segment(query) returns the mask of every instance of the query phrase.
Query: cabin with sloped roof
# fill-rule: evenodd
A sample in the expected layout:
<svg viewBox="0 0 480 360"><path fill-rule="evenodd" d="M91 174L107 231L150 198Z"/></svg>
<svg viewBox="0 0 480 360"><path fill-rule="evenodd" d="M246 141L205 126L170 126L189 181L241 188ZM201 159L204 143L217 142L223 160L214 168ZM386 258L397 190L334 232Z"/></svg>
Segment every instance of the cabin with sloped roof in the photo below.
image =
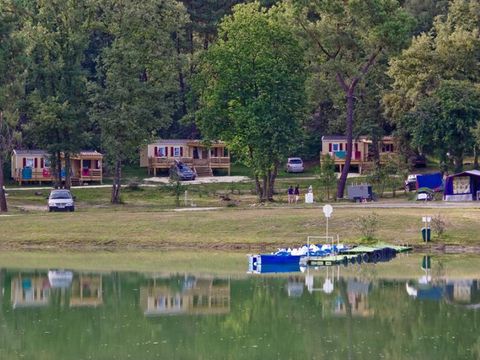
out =
<svg viewBox="0 0 480 360"><path fill-rule="evenodd" d="M180 161L184 163L197 173L197 176L213 176L213 171L220 169L226 170L229 176L231 171L230 154L225 143L220 141L216 141L205 144L202 140L174 139L163 139L153 143L149 144L142 149L140 155L140 166L147 168L149 175L157 176L160 171L170 169L174 164L175 160Z"/></svg>
<svg viewBox="0 0 480 360"><path fill-rule="evenodd" d="M373 166L373 156L374 150L372 140L365 136L361 136L353 139L352 148L351 169L357 170L360 174ZM336 167L339 172L342 171L346 161L347 147L347 138L344 136L335 135L331 136L322 136L322 145L321 158L330 155L334 161ZM378 148L381 163L386 161L387 157L394 155L398 153L392 136L384 136L377 145L375 144Z"/></svg>
<svg viewBox="0 0 480 360"><path fill-rule="evenodd" d="M36 183L53 182L55 177L51 165L49 153L43 150L26 150L14 149L11 158L11 178L21 185L25 183ZM79 185L84 183L97 182L102 183L103 177L102 167L103 155L97 151L83 150L76 154L71 155L71 173L72 185ZM63 156L62 157L62 169L65 166ZM62 177L65 177L64 170Z"/></svg>

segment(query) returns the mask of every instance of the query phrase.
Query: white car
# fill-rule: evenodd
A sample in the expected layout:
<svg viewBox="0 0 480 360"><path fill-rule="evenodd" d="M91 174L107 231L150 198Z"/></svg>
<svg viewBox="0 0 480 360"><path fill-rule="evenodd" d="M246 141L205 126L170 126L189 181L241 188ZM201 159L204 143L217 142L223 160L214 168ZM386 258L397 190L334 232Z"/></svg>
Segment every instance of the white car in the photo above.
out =
<svg viewBox="0 0 480 360"><path fill-rule="evenodd" d="M56 210L62 210L69 211L73 212L75 209L74 198L69 190L52 190L48 198L48 208L49 212Z"/></svg>
<svg viewBox="0 0 480 360"><path fill-rule="evenodd" d="M287 172L292 173L297 173L304 172L304 165L302 159L298 157L287 158L286 170Z"/></svg>

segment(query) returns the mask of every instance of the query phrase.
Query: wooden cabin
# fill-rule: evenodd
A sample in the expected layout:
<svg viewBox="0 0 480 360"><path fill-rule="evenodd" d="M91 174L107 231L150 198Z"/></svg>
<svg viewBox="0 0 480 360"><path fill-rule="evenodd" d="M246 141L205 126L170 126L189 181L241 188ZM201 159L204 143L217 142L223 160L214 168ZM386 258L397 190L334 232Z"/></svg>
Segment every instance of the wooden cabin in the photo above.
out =
<svg viewBox="0 0 480 360"><path fill-rule="evenodd" d="M230 155L225 143L219 141L210 143L208 147L200 140L193 140L181 139L179 140L160 140L155 143L150 144L143 148L140 155L140 167L147 167L150 175L156 176L159 171L170 169L173 165L175 160L179 160L193 169L197 174L197 176L213 176L213 170L220 169L225 169L229 176L231 171Z"/></svg>
<svg viewBox="0 0 480 360"><path fill-rule="evenodd" d="M35 182L51 182L55 179L51 172L50 159L48 152L41 150L16 150L13 150L11 158L11 177L21 185L22 183Z"/></svg>
<svg viewBox="0 0 480 360"><path fill-rule="evenodd" d="M373 166L373 155L374 151L372 142L369 138L362 136L353 140L352 145L353 147L351 163L351 168L355 169L356 168L360 174ZM327 154L331 156L339 172L341 172L346 161L346 154L347 140L345 136L322 136L322 146L321 157L327 156ZM389 136L385 136L377 145L381 163L389 156L396 154L396 149L393 137Z"/></svg>
<svg viewBox="0 0 480 360"><path fill-rule="evenodd" d="M20 184L34 182L42 183L43 182L50 182L54 181L54 175L52 172L50 161L50 156L46 151L40 150L17 150L13 150L11 161L11 177ZM80 153L71 156L71 177L73 185L79 185L88 182L102 182L103 177L102 168L103 155L96 151L80 151ZM62 167L65 166L62 158Z"/></svg>

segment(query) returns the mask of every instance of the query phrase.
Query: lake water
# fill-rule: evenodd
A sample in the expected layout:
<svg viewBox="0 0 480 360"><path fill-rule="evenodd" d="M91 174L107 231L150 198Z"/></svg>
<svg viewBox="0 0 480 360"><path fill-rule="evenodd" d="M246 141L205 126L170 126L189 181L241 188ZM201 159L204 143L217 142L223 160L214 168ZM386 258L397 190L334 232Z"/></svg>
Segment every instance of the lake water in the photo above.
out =
<svg viewBox="0 0 480 360"><path fill-rule="evenodd" d="M0 272L0 359L282 359L480 359L480 258L439 256L428 259L411 255L397 258L386 264L311 269L304 273L272 274L247 274L247 260L241 271L226 274L222 270L199 273L168 270L133 272L75 270L71 272L49 272L48 265L41 269L2 268Z"/></svg>

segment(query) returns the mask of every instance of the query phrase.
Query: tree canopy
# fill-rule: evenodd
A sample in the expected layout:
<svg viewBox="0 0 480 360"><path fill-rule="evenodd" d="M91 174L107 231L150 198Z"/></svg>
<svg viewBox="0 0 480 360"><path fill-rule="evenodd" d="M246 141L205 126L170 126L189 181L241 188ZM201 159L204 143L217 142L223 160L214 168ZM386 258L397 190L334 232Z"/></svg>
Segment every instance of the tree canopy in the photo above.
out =
<svg viewBox="0 0 480 360"><path fill-rule="evenodd" d="M303 115L305 75L302 50L292 31L280 19L275 9L267 10L261 7L259 3L254 3L236 6L232 15L225 18L219 27L219 40L208 51L203 59L197 82L197 89L200 95L200 109L198 113L198 123L203 135L210 139L222 138L245 165L251 167L255 177L260 200L272 199L274 180L280 164L286 157L299 135L299 122Z"/></svg>

